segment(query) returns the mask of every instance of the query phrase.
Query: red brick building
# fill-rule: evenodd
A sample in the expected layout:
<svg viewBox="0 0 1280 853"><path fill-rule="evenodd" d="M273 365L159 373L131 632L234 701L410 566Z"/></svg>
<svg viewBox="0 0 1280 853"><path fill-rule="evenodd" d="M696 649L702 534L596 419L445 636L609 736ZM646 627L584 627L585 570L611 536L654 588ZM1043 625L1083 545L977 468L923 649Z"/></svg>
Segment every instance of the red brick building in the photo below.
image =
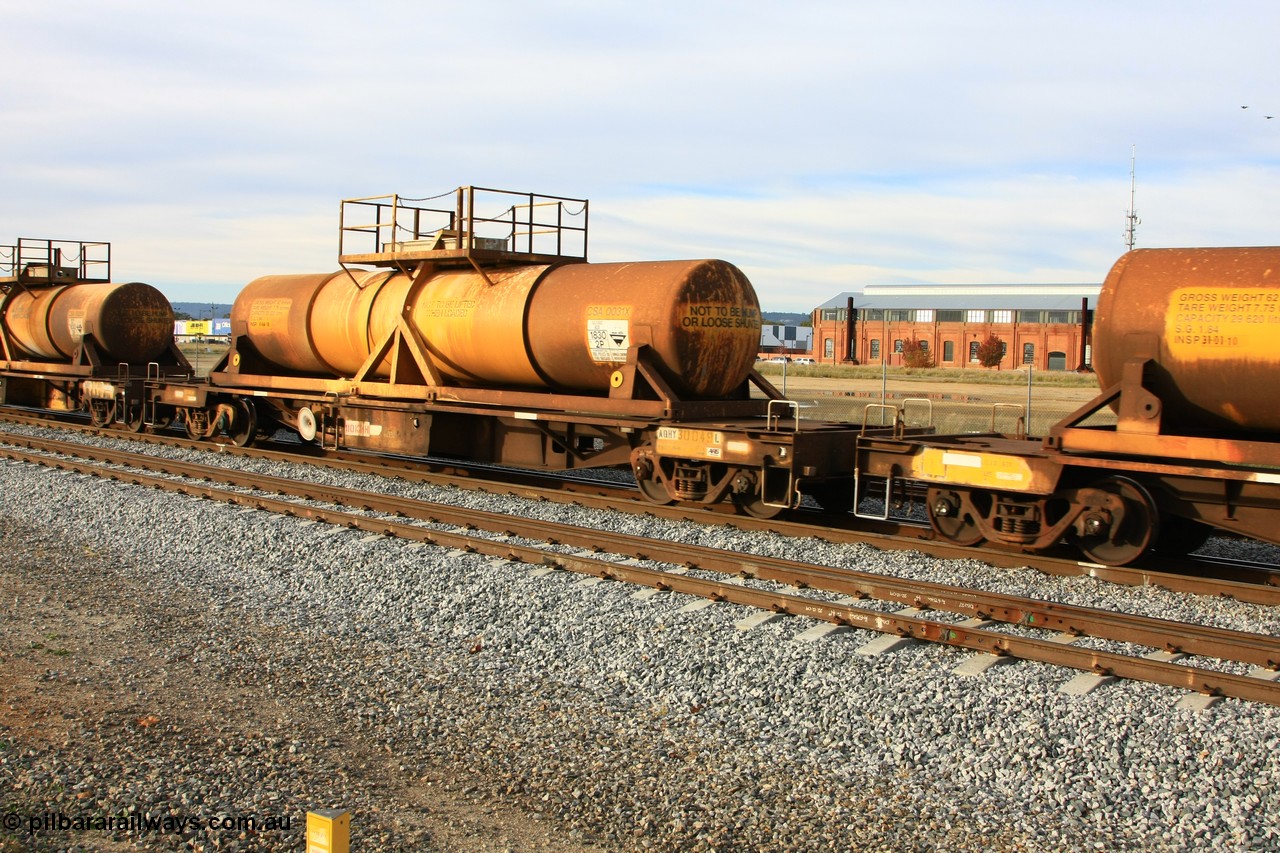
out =
<svg viewBox="0 0 1280 853"><path fill-rule="evenodd" d="M1030 364L1038 370L1075 370L1092 363L1088 332L1100 285L1031 285L868 285L862 292L845 292L813 310L813 358L819 363L902 364L903 343L912 340L919 341L939 367L965 368L978 367L977 349L992 333L1001 339L1005 352L1000 368L1005 369Z"/></svg>

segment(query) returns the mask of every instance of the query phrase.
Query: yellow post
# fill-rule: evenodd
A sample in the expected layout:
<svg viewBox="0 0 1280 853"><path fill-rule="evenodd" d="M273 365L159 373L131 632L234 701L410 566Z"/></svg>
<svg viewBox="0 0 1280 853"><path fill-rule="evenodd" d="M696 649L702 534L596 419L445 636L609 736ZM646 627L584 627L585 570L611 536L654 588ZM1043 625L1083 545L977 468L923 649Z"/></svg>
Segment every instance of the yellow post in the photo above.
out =
<svg viewBox="0 0 1280 853"><path fill-rule="evenodd" d="M306 853L349 853L350 825L350 812L339 809L321 809L307 812Z"/></svg>

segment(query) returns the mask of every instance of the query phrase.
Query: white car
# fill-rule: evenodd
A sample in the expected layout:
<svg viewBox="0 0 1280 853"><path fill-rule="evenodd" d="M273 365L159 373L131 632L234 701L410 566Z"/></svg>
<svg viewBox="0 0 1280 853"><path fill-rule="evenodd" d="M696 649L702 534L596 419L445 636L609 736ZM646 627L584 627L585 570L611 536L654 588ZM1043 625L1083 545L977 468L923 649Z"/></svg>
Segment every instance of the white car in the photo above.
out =
<svg viewBox="0 0 1280 853"><path fill-rule="evenodd" d="M804 357L794 358L794 363L798 365L811 365L815 364L814 358Z"/></svg>

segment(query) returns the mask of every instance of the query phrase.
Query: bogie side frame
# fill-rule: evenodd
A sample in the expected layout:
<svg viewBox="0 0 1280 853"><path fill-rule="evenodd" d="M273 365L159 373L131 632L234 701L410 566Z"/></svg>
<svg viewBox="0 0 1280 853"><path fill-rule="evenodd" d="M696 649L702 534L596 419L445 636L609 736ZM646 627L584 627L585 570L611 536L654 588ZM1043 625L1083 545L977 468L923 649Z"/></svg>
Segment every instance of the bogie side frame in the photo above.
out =
<svg viewBox="0 0 1280 853"><path fill-rule="evenodd" d="M937 536L967 546L989 540L1028 551L1045 551L1067 541L1077 546L1091 562L1109 565L1131 564L1152 551L1181 554L1200 546L1214 527L1280 545L1280 530L1274 522L1280 507L1280 443L1269 436L1230 438L1181 431L1161 418L1162 404L1147 382L1156 363L1149 359L1134 359L1123 367L1122 380L1056 424L1042 440L1002 434L935 436L924 440L871 437L859 441L857 468L865 475L926 495L926 512ZM1118 413L1115 426L1089 426L1090 417L1110 407Z"/></svg>

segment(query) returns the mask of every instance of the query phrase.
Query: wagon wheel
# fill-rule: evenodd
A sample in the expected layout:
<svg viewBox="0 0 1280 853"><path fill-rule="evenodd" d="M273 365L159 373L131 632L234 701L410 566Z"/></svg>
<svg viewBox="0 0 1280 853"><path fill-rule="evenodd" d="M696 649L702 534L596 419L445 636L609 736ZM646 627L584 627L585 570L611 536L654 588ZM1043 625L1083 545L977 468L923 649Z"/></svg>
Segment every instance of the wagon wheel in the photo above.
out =
<svg viewBox="0 0 1280 853"><path fill-rule="evenodd" d="M964 493L946 489L930 488L927 494L927 512L930 525L938 536L954 544L966 547L978 544L986 538L972 513L972 509Z"/></svg>
<svg viewBox="0 0 1280 853"><path fill-rule="evenodd" d="M1123 517L1114 521L1096 535L1077 535L1076 542L1081 551L1092 561L1104 565L1116 566L1127 565L1142 556L1159 538L1159 517L1154 501L1145 488L1133 480L1122 477L1109 477L1095 483L1093 487L1117 497L1123 502Z"/></svg>
<svg viewBox="0 0 1280 853"><path fill-rule="evenodd" d="M225 430L228 436L237 447L245 447L252 443L257 435L257 426L258 422L256 408L251 401L244 398L237 398L232 405L233 411Z"/></svg>
<svg viewBox="0 0 1280 853"><path fill-rule="evenodd" d="M665 486L654 478L637 478L637 485L641 493L646 500L657 505L665 506L674 503Z"/></svg>
<svg viewBox="0 0 1280 853"><path fill-rule="evenodd" d="M769 505L757 494L734 494L732 498L734 504L741 512L756 518L766 520L774 518L783 512L787 507L780 505Z"/></svg>

